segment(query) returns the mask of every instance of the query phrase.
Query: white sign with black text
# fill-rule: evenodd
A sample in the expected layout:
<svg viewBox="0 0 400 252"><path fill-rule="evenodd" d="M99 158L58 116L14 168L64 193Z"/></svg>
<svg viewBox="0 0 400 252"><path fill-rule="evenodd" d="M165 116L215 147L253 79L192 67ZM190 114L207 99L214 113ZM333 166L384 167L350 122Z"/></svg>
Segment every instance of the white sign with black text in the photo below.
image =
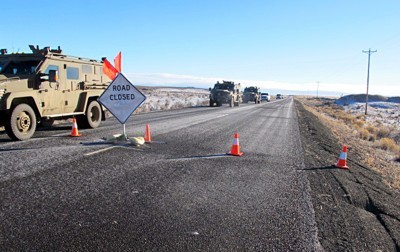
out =
<svg viewBox="0 0 400 252"><path fill-rule="evenodd" d="M112 81L108 87L97 100L112 113L122 125L125 123L133 112L145 101L146 97L121 73L119 73L116 78Z"/></svg>

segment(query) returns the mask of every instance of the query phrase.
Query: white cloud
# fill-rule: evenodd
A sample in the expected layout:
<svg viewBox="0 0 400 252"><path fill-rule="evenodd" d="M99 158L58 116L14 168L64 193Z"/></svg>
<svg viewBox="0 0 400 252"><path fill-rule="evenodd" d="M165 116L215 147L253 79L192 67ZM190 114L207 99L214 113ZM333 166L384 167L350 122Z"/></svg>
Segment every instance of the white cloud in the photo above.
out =
<svg viewBox="0 0 400 252"><path fill-rule="evenodd" d="M292 83L272 81L257 80L235 79L224 77L203 77L165 73L127 73L126 76L133 83L138 85L163 86L179 86L205 88L212 87L217 81L228 80L236 81L234 83L241 83L242 89L247 86L259 86L261 89L266 91L271 90L288 90L292 91L315 93L316 95L317 87L317 82L309 83ZM351 94L366 93L366 84L336 83L328 83L320 82L318 91L322 96L324 93ZM399 87L394 85L380 86L379 87L371 85L370 88L370 94L378 94L390 96L399 96L400 92Z"/></svg>

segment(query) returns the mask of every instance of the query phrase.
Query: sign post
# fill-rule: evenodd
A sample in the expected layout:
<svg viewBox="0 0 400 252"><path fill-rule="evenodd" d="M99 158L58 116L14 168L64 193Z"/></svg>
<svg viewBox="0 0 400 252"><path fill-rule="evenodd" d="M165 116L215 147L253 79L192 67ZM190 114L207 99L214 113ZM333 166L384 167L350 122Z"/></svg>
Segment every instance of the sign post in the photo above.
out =
<svg viewBox="0 0 400 252"><path fill-rule="evenodd" d="M139 91L121 72L116 77L98 99L99 102L110 111L110 112L123 126L123 135L127 141L127 137L125 123L134 111L144 102L146 98L144 94Z"/></svg>

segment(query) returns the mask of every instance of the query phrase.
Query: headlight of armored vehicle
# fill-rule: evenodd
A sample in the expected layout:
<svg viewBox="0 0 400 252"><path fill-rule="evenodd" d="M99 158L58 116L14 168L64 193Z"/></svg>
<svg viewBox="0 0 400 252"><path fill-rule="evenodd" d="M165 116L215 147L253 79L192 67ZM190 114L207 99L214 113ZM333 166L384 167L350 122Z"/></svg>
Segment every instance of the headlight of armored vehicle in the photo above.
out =
<svg viewBox="0 0 400 252"><path fill-rule="evenodd" d="M4 89L0 89L0 102L3 96L6 92L6 90Z"/></svg>

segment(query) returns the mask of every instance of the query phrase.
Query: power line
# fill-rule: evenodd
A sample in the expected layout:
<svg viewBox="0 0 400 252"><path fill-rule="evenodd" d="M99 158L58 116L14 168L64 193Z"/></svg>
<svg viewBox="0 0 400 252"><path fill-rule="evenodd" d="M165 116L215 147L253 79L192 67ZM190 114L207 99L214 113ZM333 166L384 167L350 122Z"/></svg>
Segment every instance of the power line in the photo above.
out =
<svg viewBox="0 0 400 252"><path fill-rule="evenodd" d="M365 115L367 115L368 101L369 84L370 67L370 58L371 54L377 52L377 50L373 51L372 52L370 48L369 49L368 51L363 51L365 50L361 51L364 53L368 53L368 64L367 81L367 85L366 100Z"/></svg>

